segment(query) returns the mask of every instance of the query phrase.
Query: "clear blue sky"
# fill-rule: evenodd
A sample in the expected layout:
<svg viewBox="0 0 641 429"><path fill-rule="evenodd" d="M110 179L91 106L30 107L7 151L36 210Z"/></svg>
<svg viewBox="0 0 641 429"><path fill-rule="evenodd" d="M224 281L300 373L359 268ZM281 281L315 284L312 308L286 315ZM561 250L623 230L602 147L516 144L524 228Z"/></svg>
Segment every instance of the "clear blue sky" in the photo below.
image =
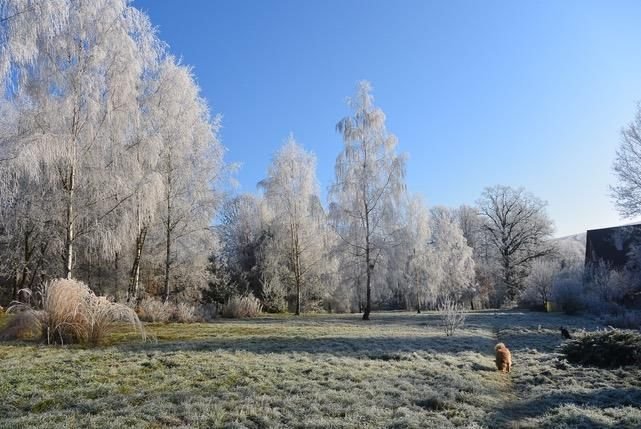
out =
<svg viewBox="0 0 641 429"><path fill-rule="evenodd" d="M135 0L133 4L147 12L174 54L192 67L213 112L223 114L222 142L228 148L227 161L241 162L239 192L256 192L256 183L264 177L269 161L291 130L302 145L318 156L318 176L324 194L333 177L334 159L343 146L334 124L349 112L344 99L353 93L357 81L367 79L373 84L376 103L386 112L388 129L399 137L399 151L409 153L407 182L410 191L424 193L429 204L453 206L476 201L485 186L500 184L523 186L549 203L549 214L555 220L557 237L621 222L608 195L608 185L615 183L610 170L622 127L632 120L641 91L641 1L480 1L272 0L180 1Z"/></svg>

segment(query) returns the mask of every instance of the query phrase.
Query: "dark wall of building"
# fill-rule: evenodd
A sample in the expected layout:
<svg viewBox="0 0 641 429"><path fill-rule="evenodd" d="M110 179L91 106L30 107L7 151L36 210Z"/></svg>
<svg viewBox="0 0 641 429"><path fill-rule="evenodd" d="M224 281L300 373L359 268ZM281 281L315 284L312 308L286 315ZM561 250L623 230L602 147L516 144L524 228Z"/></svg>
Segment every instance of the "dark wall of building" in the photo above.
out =
<svg viewBox="0 0 641 429"><path fill-rule="evenodd" d="M586 267L594 266L603 261L610 268L618 270L623 269L628 261L628 255L632 247L636 244L641 242L641 224L636 224L602 229L588 230L586 236L586 250L585 263Z"/></svg>

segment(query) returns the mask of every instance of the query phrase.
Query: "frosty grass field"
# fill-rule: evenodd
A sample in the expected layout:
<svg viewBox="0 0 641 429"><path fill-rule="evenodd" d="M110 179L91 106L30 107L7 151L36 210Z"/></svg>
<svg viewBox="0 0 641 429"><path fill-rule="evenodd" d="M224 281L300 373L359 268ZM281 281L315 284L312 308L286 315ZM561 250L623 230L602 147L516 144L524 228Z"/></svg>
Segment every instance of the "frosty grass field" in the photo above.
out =
<svg viewBox="0 0 641 429"><path fill-rule="evenodd" d="M445 337L436 313L375 313L371 322L362 322L359 315L274 316L244 321L221 320L210 324L185 324L147 325L147 332L156 339L143 343L126 333L112 335L111 344L102 348L50 347L25 343L0 343L0 427L15 428L137 427L142 428L189 427L262 428L266 427L345 428L493 427L524 428L641 428L641 370L636 367L612 370L577 367L564 362L556 350L562 340L557 328L562 324L575 329L597 329L596 321L550 314L490 311L469 313L465 326L452 337ZM493 363L495 342L501 340L513 351L514 371L508 375L497 372Z"/></svg>

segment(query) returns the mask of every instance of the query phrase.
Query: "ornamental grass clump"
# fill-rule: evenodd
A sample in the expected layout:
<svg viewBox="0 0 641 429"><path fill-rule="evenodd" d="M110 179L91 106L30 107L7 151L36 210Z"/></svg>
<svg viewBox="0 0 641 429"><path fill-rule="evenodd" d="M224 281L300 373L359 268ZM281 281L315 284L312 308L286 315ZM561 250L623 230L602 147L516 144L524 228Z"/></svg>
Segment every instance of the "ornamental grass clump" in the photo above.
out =
<svg viewBox="0 0 641 429"><path fill-rule="evenodd" d="M141 301L138 307L138 315L142 321L156 323L165 323L169 322L174 311L173 306L168 302L164 302L160 299L153 297L148 297Z"/></svg>
<svg viewBox="0 0 641 429"><path fill-rule="evenodd" d="M178 303L175 308L173 316L174 320L179 323L193 323L198 321L198 317L196 308L192 305L184 303Z"/></svg>
<svg viewBox="0 0 641 429"><path fill-rule="evenodd" d="M584 366L591 366L603 368L615 368L632 365L641 366L641 334L635 332L615 330L602 331L588 334L570 341L562 346L561 351L570 363L578 364Z"/></svg>
<svg viewBox="0 0 641 429"><path fill-rule="evenodd" d="M22 303L16 303L7 310L12 316L6 327L0 333L0 339L16 339L41 338L49 344L64 344L75 343L95 345L101 344L114 328L124 323L130 326L141 335L142 340L146 338L142 324L133 310L125 305L113 302L105 297L97 296L84 283L74 280L58 279L48 283L44 290L42 310L33 309L30 305Z"/></svg>
<svg viewBox="0 0 641 429"><path fill-rule="evenodd" d="M223 317L230 318L236 318L257 317L262 311L262 305L259 299L250 293L250 294L242 296L233 296L224 305L222 313Z"/></svg>
<svg viewBox="0 0 641 429"><path fill-rule="evenodd" d="M160 298L149 297L142 300L138 306L137 313L142 321L156 323L167 323L171 322L186 323L194 323L201 319L195 306L185 303L180 303L176 304L168 302L163 302Z"/></svg>

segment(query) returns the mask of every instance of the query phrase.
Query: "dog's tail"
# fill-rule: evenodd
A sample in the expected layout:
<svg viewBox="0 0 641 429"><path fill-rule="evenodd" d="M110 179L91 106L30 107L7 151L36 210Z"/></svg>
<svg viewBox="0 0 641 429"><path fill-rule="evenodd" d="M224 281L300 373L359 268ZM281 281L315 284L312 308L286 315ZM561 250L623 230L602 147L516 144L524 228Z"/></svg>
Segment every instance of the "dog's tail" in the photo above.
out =
<svg viewBox="0 0 641 429"><path fill-rule="evenodd" d="M498 349L505 348L505 344L503 343L498 343L497 345L496 343L495 350L499 351L497 350L500 350Z"/></svg>

